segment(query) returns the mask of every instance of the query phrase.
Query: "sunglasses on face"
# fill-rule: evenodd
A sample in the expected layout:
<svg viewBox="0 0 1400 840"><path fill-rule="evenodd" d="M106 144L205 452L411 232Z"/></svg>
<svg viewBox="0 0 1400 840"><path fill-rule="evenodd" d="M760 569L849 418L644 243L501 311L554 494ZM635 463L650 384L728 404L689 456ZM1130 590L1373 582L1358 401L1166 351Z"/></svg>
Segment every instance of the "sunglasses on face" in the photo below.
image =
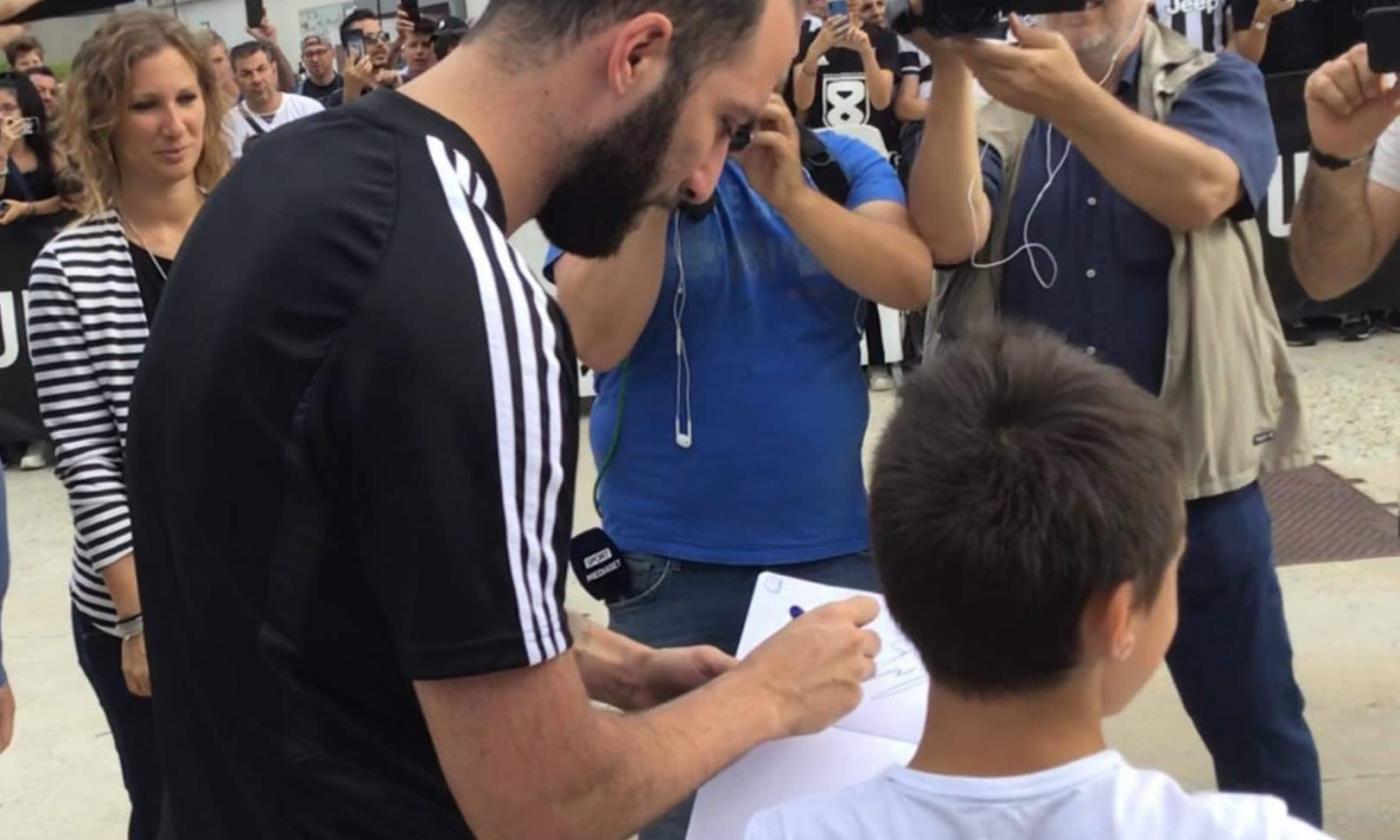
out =
<svg viewBox="0 0 1400 840"><path fill-rule="evenodd" d="M364 33L363 37L367 43L376 42L383 44L389 43L391 39L390 33L381 31L377 33Z"/></svg>

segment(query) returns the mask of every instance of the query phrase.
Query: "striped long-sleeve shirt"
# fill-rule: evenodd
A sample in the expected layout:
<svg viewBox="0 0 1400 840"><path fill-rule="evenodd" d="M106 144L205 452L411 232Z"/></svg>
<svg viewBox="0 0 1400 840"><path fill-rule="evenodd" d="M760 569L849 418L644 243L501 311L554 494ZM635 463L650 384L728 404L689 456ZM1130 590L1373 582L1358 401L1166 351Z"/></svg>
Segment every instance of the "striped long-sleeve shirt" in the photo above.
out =
<svg viewBox="0 0 1400 840"><path fill-rule="evenodd" d="M134 550L124 470L124 458L129 392L148 334L148 325L127 241L114 213L90 218L59 234L42 250L31 271L28 322L31 355L42 416L56 447L56 473L68 491L75 532L70 590L74 606L105 631L115 635L116 608L100 572Z"/></svg>

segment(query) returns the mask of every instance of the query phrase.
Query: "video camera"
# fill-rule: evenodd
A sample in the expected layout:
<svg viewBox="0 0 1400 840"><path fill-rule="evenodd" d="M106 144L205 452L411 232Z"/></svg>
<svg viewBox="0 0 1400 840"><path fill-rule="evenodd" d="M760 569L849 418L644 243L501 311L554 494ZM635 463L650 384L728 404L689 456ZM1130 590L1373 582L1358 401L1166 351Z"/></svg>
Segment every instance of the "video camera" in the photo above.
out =
<svg viewBox="0 0 1400 840"><path fill-rule="evenodd" d="M1010 14L1033 15L1079 11L1086 7L1088 0L924 0L920 9L912 8L910 0L891 0L887 5L892 30L905 36L917 28L923 28L935 37L966 36L985 38L1003 38L1007 30L1007 20Z"/></svg>

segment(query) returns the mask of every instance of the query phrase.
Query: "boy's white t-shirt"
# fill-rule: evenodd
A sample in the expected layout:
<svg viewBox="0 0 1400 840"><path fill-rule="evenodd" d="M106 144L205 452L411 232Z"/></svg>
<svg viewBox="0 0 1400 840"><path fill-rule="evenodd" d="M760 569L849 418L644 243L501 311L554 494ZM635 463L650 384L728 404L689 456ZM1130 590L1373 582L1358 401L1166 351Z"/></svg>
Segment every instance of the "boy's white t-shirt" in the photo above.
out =
<svg viewBox="0 0 1400 840"><path fill-rule="evenodd" d="M1378 143L1371 165L1370 178L1377 183L1396 191L1400 191L1400 119L1396 119L1383 134Z"/></svg>
<svg viewBox="0 0 1400 840"><path fill-rule="evenodd" d="M267 133L295 120L321 112L325 109L321 103L309 97L283 92L281 105L271 116L256 115L243 103L237 104L226 113L223 122L223 128L232 156L236 160L242 157L244 145L249 138L259 135L250 121L256 122L262 129L262 133Z"/></svg>
<svg viewBox="0 0 1400 840"><path fill-rule="evenodd" d="M749 824L745 840L946 840L970 838L1017 838L1021 840L1064 840L1068 838L1140 840L1317 840L1328 836L1289 815L1283 802L1271 796L1215 793L1188 794L1167 774L1133 768L1115 751L1105 751L1056 768L1024 776L993 778L941 776L898 767L831 795L799 799L757 814Z"/></svg>

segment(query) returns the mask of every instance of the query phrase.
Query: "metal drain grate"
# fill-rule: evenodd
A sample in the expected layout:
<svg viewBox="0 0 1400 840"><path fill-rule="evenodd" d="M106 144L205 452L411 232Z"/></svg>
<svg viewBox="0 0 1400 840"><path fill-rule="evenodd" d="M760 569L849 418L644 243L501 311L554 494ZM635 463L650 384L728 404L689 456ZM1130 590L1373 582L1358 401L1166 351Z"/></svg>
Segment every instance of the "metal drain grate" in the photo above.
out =
<svg viewBox="0 0 1400 840"><path fill-rule="evenodd" d="M1260 481L1272 516L1276 564L1283 565L1400 556L1400 523L1394 515L1362 493L1351 483L1319 464L1310 467L1265 477Z"/></svg>

